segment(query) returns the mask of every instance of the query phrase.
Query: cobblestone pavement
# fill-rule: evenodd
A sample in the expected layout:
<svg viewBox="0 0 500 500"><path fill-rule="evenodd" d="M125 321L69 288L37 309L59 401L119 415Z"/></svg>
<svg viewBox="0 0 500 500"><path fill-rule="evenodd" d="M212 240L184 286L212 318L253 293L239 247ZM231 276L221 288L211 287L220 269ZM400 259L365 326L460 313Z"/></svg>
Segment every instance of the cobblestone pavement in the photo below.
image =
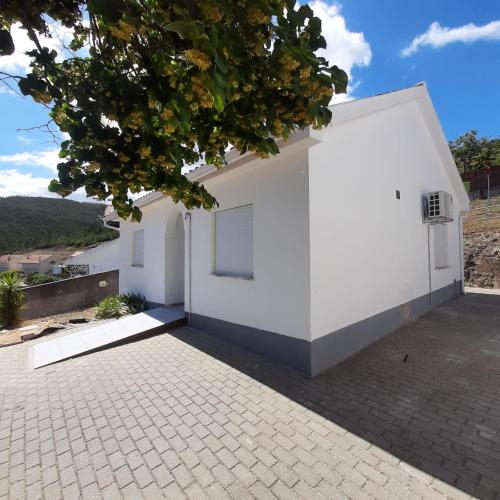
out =
<svg viewBox="0 0 500 500"><path fill-rule="evenodd" d="M500 489L500 296L465 296L439 308L313 380L188 327L80 357L34 371L28 368L28 344L0 349L0 498L56 499L91 498L193 498L262 498L384 498L460 498L472 495L492 499Z"/></svg>

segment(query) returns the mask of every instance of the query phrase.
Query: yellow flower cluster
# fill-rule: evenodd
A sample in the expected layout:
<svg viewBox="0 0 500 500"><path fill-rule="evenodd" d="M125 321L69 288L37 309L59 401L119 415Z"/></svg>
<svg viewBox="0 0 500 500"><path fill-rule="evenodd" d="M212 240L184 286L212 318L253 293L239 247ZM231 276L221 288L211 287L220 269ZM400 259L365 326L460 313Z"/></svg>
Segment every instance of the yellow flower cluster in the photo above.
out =
<svg viewBox="0 0 500 500"><path fill-rule="evenodd" d="M166 121L172 118L173 117L173 113L171 109L164 109L164 110L160 115L162 119Z"/></svg>
<svg viewBox="0 0 500 500"><path fill-rule="evenodd" d="M46 104L50 103L52 101L52 97L48 94L43 93L35 91L32 95L33 99L37 102L43 103Z"/></svg>
<svg viewBox="0 0 500 500"><path fill-rule="evenodd" d="M292 71L301 65L301 64L292 57L287 54L284 54L280 59L281 64L283 65L284 69L291 71Z"/></svg>
<svg viewBox="0 0 500 500"><path fill-rule="evenodd" d="M204 108L211 108L213 105L213 101L205 86L200 78L196 76L191 76L192 88L194 92L195 92L197 96L199 101L199 105Z"/></svg>
<svg viewBox="0 0 500 500"><path fill-rule="evenodd" d="M194 64L203 71L206 71L212 65L212 61L210 57L202 51L197 49L189 49L185 51L185 55L188 60Z"/></svg>
<svg viewBox="0 0 500 500"><path fill-rule="evenodd" d="M93 161L95 162L90 162L87 166L87 170L91 172L95 172L99 170L101 167L101 163L97 161Z"/></svg>
<svg viewBox="0 0 500 500"><path fill-rule="evenodd" d="M132 34L136 32L135 27L127 23L122 20L118 21L118 25L112 26L110 30L113 36L126 42L130 40Z"/></svg>
<svg viewBox="0 0 500 500"><path fill-rule="evenodd" d="M222 18L222 13L213 1L202 0L202 1L198 3L199 6L205 19L214 22L219 22Z"/></svg>
<svg viewBox="0 0 500 500"><path fill-rule="evenodd" d="M131 113L130 118L130 122L128 125L129 128L136 130L138 130L142 124L144 117L142 112L140 111L136 111Z"/></svg>
<svg viewBox="0 0 500 500"><path fill-rule="evenodd" d="M305 67L307 68L301 68L300 71L300 79L303 80L308 79L312 70L312 67L310 66Z"/></svg>
<svg viewBox="0 0 500 500"><path fill-rule="evenodd" d="M251 7L247 12L247 17L248 21L252 24L268 24L270 21L270 16L266 15L262 11L255 7Z"/></svg>
<svg viewBox="0 0 500 500"><path fill-rule="evenodd" d="M54 121L59 125L61 124L66 117L66 113L60 109L57 109L55 112L54 117Z"/></svg>

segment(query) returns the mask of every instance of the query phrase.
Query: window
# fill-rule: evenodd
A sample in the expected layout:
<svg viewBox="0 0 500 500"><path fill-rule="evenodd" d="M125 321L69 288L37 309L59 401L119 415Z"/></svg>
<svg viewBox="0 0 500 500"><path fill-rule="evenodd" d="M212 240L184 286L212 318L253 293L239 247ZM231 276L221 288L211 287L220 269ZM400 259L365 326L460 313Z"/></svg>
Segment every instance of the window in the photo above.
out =
<svg viewBox="0 0 500 500"><path fill-rule="evenodd" d="M215 213L214 271L215 275L234 276L249 278L253 278L253 204L221 211Z"/></svg>
<svg viewBox="0 0 500 500"><path fill-rule="evenodd" d="M447 228L446 224L437 224L432 226L433 228L434 252L434 265L435 269L445 268L449 266L448 259L448 239Z"/></svg>
<svg viewBox="0 0 500 500"><path fill-rule="evenodd" d="M133 233L133 257L132 261L134 266L144 267L144 230L140 230Z"/></svg>

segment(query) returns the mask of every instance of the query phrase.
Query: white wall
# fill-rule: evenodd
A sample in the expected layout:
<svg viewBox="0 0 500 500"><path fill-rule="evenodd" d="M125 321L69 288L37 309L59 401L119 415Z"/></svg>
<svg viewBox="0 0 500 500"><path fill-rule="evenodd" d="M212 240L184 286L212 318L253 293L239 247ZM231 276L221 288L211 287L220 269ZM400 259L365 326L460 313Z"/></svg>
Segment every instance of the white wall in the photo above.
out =
<svg viewBox="0 0 500 500"><path fill-rule="evenodd" d="M120 272L119 285L120 293L131 292L140 293L144 295L148 301L165 304L167 299L165 288L166 273L165 258L165 247L167 224L169 228L177 223L177 217L179 210L170 199L164 198L141 208L143 215L141 222L120 221ZM144 230L144 267L132 266L132 259L133 231Z"/></svg>
<svg viewBox="0 0 500 500"><path fill-rule="evenodd" d="M254 280L231 277L216 276L212 274L212 261L213 243L212 228L213 214L204 210L193 210L192 218L192 312L202 315L298 338L309 339L309 254L308 181L307 154L306 150L287 154L286 147L278 158L265 161L258 159L248 164L207 180L204 184L220 203L219 209L226 209L253 203Z"/></svg>
<svg viewBox="0 0 500 500"><path fill-rule="evenodd" d="M422 223L422 198L425 193L435 190L444 190L453 194L455 222L448 224L450 269L435 270L432 264L432 288L436 290L460 278L458 203L416 102L410 102L330 127L318 133L323 142L310 149L310 201L311 273L311 332L312 340L421 296L429 293L427 234L427 225ZM434 257L431 230L431 262ZM396 189L401 191L401 200L396 199Z"/></svg>
<svg viewBox="0 0 500 500"><path fill-rule="evenodd" d="M92 274L103 272L116 269L119 267L119 238L108 242L105 242L93 248L87 249L78 255L70 257L65 260L65 265L89 265L89 273Z"/></svg>

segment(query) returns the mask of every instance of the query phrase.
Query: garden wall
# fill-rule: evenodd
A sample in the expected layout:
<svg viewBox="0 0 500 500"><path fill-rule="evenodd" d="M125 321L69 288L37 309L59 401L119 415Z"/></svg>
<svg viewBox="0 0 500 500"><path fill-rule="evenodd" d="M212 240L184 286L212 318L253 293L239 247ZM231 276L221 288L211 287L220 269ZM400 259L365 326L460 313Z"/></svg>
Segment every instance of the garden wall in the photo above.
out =
<svg viewBox="0 0 500 500"><path fill-rule="evenodd" d="M113 270L104 272L40 285L24 288L26 309L21 314L22 319L30 319L67 312L77 309L95 305L105 297L118 294L119 270Z"/></svg>

